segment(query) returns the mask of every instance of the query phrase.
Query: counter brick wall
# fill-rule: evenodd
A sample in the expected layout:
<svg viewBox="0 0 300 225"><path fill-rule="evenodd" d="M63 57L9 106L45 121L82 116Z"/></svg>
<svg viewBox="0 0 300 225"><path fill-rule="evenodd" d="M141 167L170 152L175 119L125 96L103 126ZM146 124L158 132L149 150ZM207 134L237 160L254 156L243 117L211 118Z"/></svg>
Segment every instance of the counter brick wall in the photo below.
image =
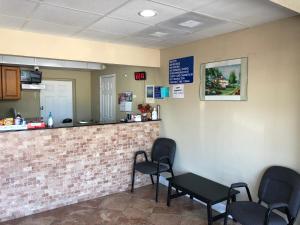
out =
<svg viewBox="0 0 300 225"><path fill-rule="evenodd" d="M94 198L128 190L130 186L134 152L141 149L149 152L154 141L159 135L159 122L148 122L144 123L101 125L79 127L0 133L0 207L0 221L9 220ZM136 188L150 183L150 177L137 173L136 182Z"/></svg>

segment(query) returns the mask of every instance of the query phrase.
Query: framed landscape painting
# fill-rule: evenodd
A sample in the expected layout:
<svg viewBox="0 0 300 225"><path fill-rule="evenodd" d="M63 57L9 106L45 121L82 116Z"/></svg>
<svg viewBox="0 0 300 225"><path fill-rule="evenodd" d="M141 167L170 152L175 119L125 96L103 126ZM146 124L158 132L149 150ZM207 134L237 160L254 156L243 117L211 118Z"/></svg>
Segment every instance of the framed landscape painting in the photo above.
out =
<svg viewBox="0 0 300 225"><path fill-rule="evenodd" d="M200 69L200 100L221 100L238 101L247 100L247 77L248 67L247 58L241 58L237 59L234 59L203 64L201 64Z"/></svg>

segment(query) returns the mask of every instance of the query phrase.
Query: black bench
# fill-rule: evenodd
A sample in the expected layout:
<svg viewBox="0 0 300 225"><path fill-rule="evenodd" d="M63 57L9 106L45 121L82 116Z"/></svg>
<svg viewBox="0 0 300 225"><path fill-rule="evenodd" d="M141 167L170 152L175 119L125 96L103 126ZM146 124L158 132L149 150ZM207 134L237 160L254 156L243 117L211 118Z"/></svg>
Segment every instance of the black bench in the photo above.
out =
<svg viewBox="0 0 300 225"><path fill-rule="evenodd" d="M215 221L225 217L225 212L212 217L212 205L222 202L227 200L228 195L229 187L197 175L192 173L186 173L169 179L168 194L167 205L170 206L170 200L188 194L191 199L195 198L207 204L207 211L208 225L211 225ZM236 201L236 195L240 192L233 189L232 194L232 201ZM172 194L172 186L178 191L174 194Z"/></svg>

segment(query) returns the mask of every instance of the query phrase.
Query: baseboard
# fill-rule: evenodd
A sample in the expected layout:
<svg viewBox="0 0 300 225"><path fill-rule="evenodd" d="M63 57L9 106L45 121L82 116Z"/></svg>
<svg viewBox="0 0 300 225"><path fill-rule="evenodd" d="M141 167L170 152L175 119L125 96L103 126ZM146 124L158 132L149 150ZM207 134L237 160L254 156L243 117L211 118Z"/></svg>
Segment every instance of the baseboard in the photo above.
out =
<svg viewBox="0 0 300 225"><path fill-rule="evenodd" d="M216 211L220 213L224 213L226 209L226 205L222 203L219 203L212 206L212 208ZM163 186L168 186L168 181L165 177L161 176L160 177L160 184L165 185ZM198 202L204 205L205 205L207 204L199 200L194 198L193 200ZM187 194L186 197L189 197Z"/></svg>

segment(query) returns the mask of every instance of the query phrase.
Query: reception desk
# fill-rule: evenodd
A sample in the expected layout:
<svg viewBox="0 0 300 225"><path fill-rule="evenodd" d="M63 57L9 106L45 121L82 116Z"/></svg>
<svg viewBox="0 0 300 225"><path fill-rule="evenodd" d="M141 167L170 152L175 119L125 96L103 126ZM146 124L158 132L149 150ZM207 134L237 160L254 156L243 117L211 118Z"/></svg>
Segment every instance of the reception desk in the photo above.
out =
<svg viewBox="0 0 300 225"><path fill-rule="evenodd" d="M90 199L128 190L130 185L133 159L134 152L141 149L149 152L154 141L159 135L160 124L159 121L128 123L113 124L38 130L32 130L0 133L1 148L0 153L0 222L52 209ZM138 174L136 181L137 186L142 186L150 183L149 177Z"/></svg>

